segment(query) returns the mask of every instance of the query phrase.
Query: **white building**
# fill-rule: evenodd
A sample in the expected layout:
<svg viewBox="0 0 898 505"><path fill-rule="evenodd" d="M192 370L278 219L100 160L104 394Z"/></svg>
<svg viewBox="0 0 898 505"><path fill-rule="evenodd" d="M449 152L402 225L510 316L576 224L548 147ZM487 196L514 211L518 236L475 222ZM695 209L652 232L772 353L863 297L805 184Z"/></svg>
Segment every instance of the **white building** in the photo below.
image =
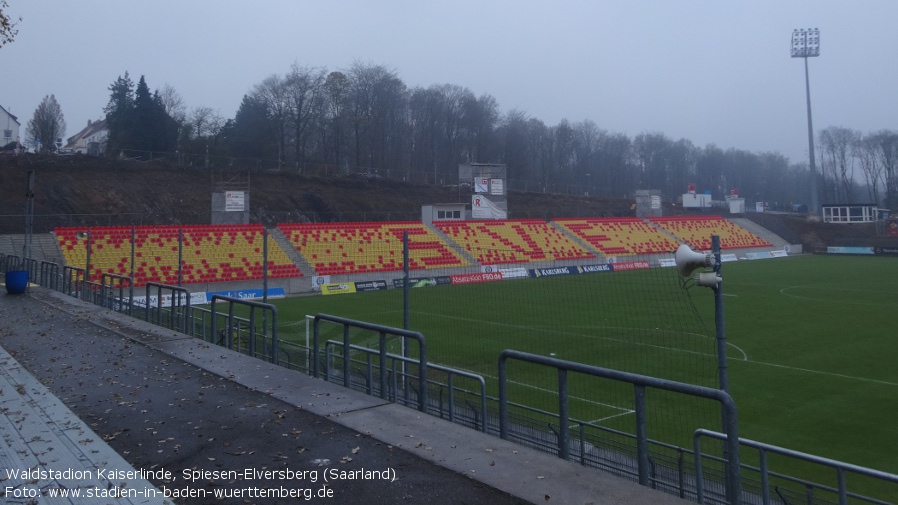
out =
<svg viewBox="0 0 898 505"><path fill-rule="evenodd" d="M3 133L0 137L0 149L12 142L18 142L20 139L20 124L17 117L8 112L4 107L0 106L0 133Z"/></svg>
<svg viewBox="0 0 898 505"><path fill-rule="evenodd" d="M94 156L98 156L105 153L108 136L108 130L105 119L94 121L88 120L87 126L76 134L67 139L67 143L63 148L66 152L86 154Z"/></svg>

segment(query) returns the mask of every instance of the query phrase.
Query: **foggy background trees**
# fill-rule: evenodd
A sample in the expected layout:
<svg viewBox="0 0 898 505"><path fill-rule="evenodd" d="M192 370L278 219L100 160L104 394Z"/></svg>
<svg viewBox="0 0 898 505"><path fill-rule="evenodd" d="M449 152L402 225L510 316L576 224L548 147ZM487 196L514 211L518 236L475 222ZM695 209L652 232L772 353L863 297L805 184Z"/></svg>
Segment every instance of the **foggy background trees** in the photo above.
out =
<svg viewBox="0 0 898 505"><path fill-rule="evenodd" d="M277 166L297 172L324 165L343 173L364 173L419 180L440 184L456 184L458 164L470 162L495 162L508 164L509 189L627 198L637 189L659 189L668 200L684 192L690 183L700 192L710 191L717 200L734 191L748 200L786 209L810 201L810 175L805 161L795 162L776 152L752 152L713 145L697 146L687 139L673 139L660 132L643 132L633 136L605 130L593 120L548 125L518 108L502 113L495 98L454 84L407 87L395 70L383 65L356 62L347 69L333 71L293 64L286 73L269 75L256 84L243 98L231 120L206 106L188 108L176 90L168 84L151 95L143 76L135 86L126 73L110 86L110 100L106 110L110 133L110 153L118 149L204 154L253 160L274 160ZM818 191L822 202L872 202L898 209L898 133L888 130L866 133L843 127L828 127L817 133Z"/></svg>

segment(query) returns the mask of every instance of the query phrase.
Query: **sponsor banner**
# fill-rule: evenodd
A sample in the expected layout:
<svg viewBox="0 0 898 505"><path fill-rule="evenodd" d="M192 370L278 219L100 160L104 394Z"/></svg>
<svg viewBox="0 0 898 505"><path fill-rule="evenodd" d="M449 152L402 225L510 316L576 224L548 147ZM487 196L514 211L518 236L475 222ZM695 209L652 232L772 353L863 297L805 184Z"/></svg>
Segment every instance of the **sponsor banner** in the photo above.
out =
<svg viewBox="0 0 898 505"><path fill-rule="evenodd" d="M832 254L849 254L870 255L874 255L873 247L853 247L831 246L827 246L827 253Z"/></svg>
<svg viewBox="0 0 898 505"><path fill-rule="evenodd" d="M500 272L503 276L503 280L529 277L528 271L524 268L516 267L518 268L500 268L494 265L481 266L481 272L487 273Z"/></svg>
<svg viewBox="0 0 898 505"><path fill-rule="evenodd" d="M773 250L775 251L771 251L771 256L775 258L783 257L787 257L788 255L787 251L783 250Z"/></svg>
<svg viewBox="0 0 898 505"><path fill-rule="evenodd" d="M243 191L229 191L225 193L225 212L232 212L236 211L243 212L245 209L245 195Z"/></svg>
<svg viewBox="0 0 898 505"><path fill-rule="evenodd" d="M875 247L874 250L875 254L880 255L898 255L898 247Z"/></svg>
<svg viewBox="0 0 898 505"><path fill-rule="evenodd" d="M207 292L195 292L190 294L190 306L208 304ZM161 307L172 307L174 298L171 293L166 294L164 292L161 298ZM147 300L147 296L133 296L133 307L146 307ZM149 307L159 307L160 300L158 296L154 295L149 297ZM187 297L184 293L178 292L176 294L180 299L177 305L185 306L187 303Z"/></svg>
<svg viewBox="0 0 898 505"><path fill-rule="evenodd" d="M622 271L644 269L649 269L651 264L647 261L630 261L628 262L616 262L612 265L613 271Z"/></svg>
<svg viewBox="0 0 898 505"><path fill-rule="evenodd" d="M488 198L485 195L475 194L472 197L472 217L476 219L507 219L507 212L496 205Z"/></svg>
<svg viewBox="0 0 898 505"><path fill-rule="evenodd" d="M766 252L752 252L746 253L746 259L751 260L768 259L772 257L770 252L764 251Z"/></svg>
<svg viewBox="0 0 898 505"><path fill-rule="evenodd" d="M345 283L333 283L323 284L321 287L321 291L323 295L345 294L357 292L356 291L355 283L347 282Z"/></svg>
<svg viewBox="0 0 898 505"><path fill-rule="evenodd" d="M571 266L566 267L542 268L529 270L530 276L534 278L546 276L553 276L564 275L579 274L577 267Z"/></svg>
<svg viewBox="0 0 898 505"><path fill-rule="evenodd" d="M312 283L312 287L313 291L321 291L321 287L322 285L330 283L330 275L324 276L314 276L311 281Z"/></svg>
<svg viewBox="0 0 898 505"><path fill-rule="evenodd" d="M500 269L500 273L502 274L504 280L511 279L528 278L529 276L527 269L523 268L513 268L509 269Z"/></svg>
<svg viewBox="0 0 898 505"><path fill-rule="evenodd" d="M500 281L503 280L503 274L500 272L485 272L483 273L478 273L454 275L450 276L451 282L453 285L458 284L462 284L479 283Z"/></svg>
<svg viewBox="0 0 898 505"><path fill-rule="evenodd" d="M738 257L734 254L722 254L721 257L721 262L733 262L738 261Z"/></svg>
<svg viewBox="0 0 898 505"><path fill-rule="evenodd" d="M675 259L659 259L659 266L662 267L675 267L676 263Z"/></svg>
<svg viewBox="0 0 898 505"><path fill-rule="evenodd" d="M612 272L611 264L596 264L594 265L585 265L576 267L579 273L593 273Z"/></svg>
<svg viewBox="0 0 898 505"><path fill-rule="evenodd" d="M416 278L410 278L410 287L414 288L435 286L440 285L447 285L451 284L451 280L449 276L440 276L438 277ZM402 288L404 284L404 278L398 278L393 280L394 288Z"/></svg>
<svg viewBox="0 0 898 505"><path fill-rule="evenodd" d="M375 280L373 281L369 281L355 282L355 291L358 292L374 291L379 290L387 290L387 282L384 280Z"/></svg>
<svg viewBox="0 0 898 505"><path fill-rule="evenodd" d="M203 303L211 303L211 299L213 295L226 296L243 300L261 300L264 298L262 289L254 289L250 290L244 290L222 291L206 293L206 301ZM268 288L268 298L285 298L285 293L284 288Z"/></svg>

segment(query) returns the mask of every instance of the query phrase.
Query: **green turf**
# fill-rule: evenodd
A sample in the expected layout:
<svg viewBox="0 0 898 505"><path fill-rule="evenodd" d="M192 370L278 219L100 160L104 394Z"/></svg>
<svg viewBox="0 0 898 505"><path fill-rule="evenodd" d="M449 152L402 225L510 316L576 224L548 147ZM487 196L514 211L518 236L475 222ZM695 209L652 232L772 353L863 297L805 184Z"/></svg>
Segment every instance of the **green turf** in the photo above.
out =
<svg viewBox="0 0 898 505"><path fill-rule="evenodd" d="M738 404L740 436L898 474L895 444L898 439L898 262L895 258L827 256L804 256L761 261L725 263L723 269L730 391ZM510 348L599 366L647 374L712 387L718 384L712 290L696 287L684 291L672 268L521 280L475 285L412 289L410 327L426 336L430 361L483 373L494 395L498 352ZM402 327L402 290L347 295L292 298L277 301L282 338L304 339L304 315L322 313ZM580 376L571 378L572 415L617 429L632 430L632 394L627 388ZM688 435L697 425L718 429L715 407L656 393L649 394L650 435L691 448ZM508 370L515 383L511 391L512 401L531 402L549 411L554 407L555 373L515 362ZM819 472L795 466L796 473L817 478ZM745 453L744 462L756 464L755 456Z"/></svg>

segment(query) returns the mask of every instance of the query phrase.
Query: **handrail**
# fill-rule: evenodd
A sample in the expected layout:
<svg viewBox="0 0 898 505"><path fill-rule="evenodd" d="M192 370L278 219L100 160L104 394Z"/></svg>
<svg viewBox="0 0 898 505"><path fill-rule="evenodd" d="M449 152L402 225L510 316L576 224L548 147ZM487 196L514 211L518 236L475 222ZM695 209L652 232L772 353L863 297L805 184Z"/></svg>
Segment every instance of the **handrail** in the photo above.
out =
<svg viewBox="0 0 898 505"><path fill-rule="evenodd" d="M721 390L605 368L507 349L499 354L499 408L500 438L508 439L508 421L507 360L513 359L556 368L558 372L559 419L559 456L566 460L570 455L569 436L569 420L567 386L567 372L574 372L629 383L634 386L636 423L638 483L645 486L650 485L647 428L645 405L645 388L654 388L718 401L721 405L726 432L727 464L726 485L728 504L735 505L741 504L741 489L737 416L735 403L730 395ZM701 477L697 472L696 479Z"/></svg>
<svg viewBox="0 0 898 505"><path fill-rule="evenodd" d="M839 497L839 505L847 505L849 495L845 475L846 471L898 484L898 475L835 460L815 455L743 438L738 438L739 445L757 449L759 454L763 505L771 504L768 482L770 473L767 463L767 453L778 454L829 467L836 470L837 486L835 490ZM723 440L727 438L725 434L705 429L697 429L693 436L696 465L700 466L701 450L700 438L705 437ZM703 489L701 480L697 478L697 490L699 501L702 504L703 496Z"/></svg>
<svg viewBox="0 0 898 505"><path fill-rule="evenodd" d="M260 309L271 312L271 344L269 361L275 365L279 364L279 355L278 351L279 341L277 333L278 322L277 313L277 307L271 304L216 294L211 297L211 337L217 336L217 316L216 305L218 301L228 302L228 316L227 328L231 328L235 319L234 312L234 304L250 307L250 314L248 319L250 336L249 351L250 356L255 356L255 339L256 335L255 324L255 309ZM229 349L233 348L233 337L232 332L226 330L227 338L226 342ZM263 336L267 335L267 318L263 318Z"/></svg>
<svg viewBox="0 0 898 505"><path fill-rule="evenodd" d="M418 398L420 412L426 412L427 400L427 375L428 369L426 340L422 334L418 332L350 319L337 316L322 314L317 314L314 318L312 375L319 378L318 363L318 357L320 353L320 345L319 341L321 320L343 325L343 339L344 353L350 348L349 335L349 328L352 327L377 332L379 336L379 353L382 364L386 361L386 335L389 334L406 339L410 338L419 341L419 393ZM344 387L350 387L350 365L349 360L344 360ZM382 398L386 391L386 370L382 365L379 378Z"/></svg>
<svg viewBox="0 0 898 505"><path fill-rule="evenodd" d="M468 378L478 382L480 390L480 407L485 417L487 410L487 396L485 379L480 375L474 373L445 366L433 363L428 363L428 371L433 370L446 373L448 377L447 382L447 386L450 390L449 403L449 421L454 423L455 398L452 392L456 389L454 386L454 377L457 376ZM418 364L418 361L412 358L390 353L385 356L393 360L407 363ZM367 347L351 344L350 349L367 353L368 355L378 354L378 351ZM330 357L330 346L343 346L342 342L332 340L328 340L325 344L325 356ZM487 432L487 424L484 419L480 431ZM325 380L329 380L326 375Z"/></svg>

